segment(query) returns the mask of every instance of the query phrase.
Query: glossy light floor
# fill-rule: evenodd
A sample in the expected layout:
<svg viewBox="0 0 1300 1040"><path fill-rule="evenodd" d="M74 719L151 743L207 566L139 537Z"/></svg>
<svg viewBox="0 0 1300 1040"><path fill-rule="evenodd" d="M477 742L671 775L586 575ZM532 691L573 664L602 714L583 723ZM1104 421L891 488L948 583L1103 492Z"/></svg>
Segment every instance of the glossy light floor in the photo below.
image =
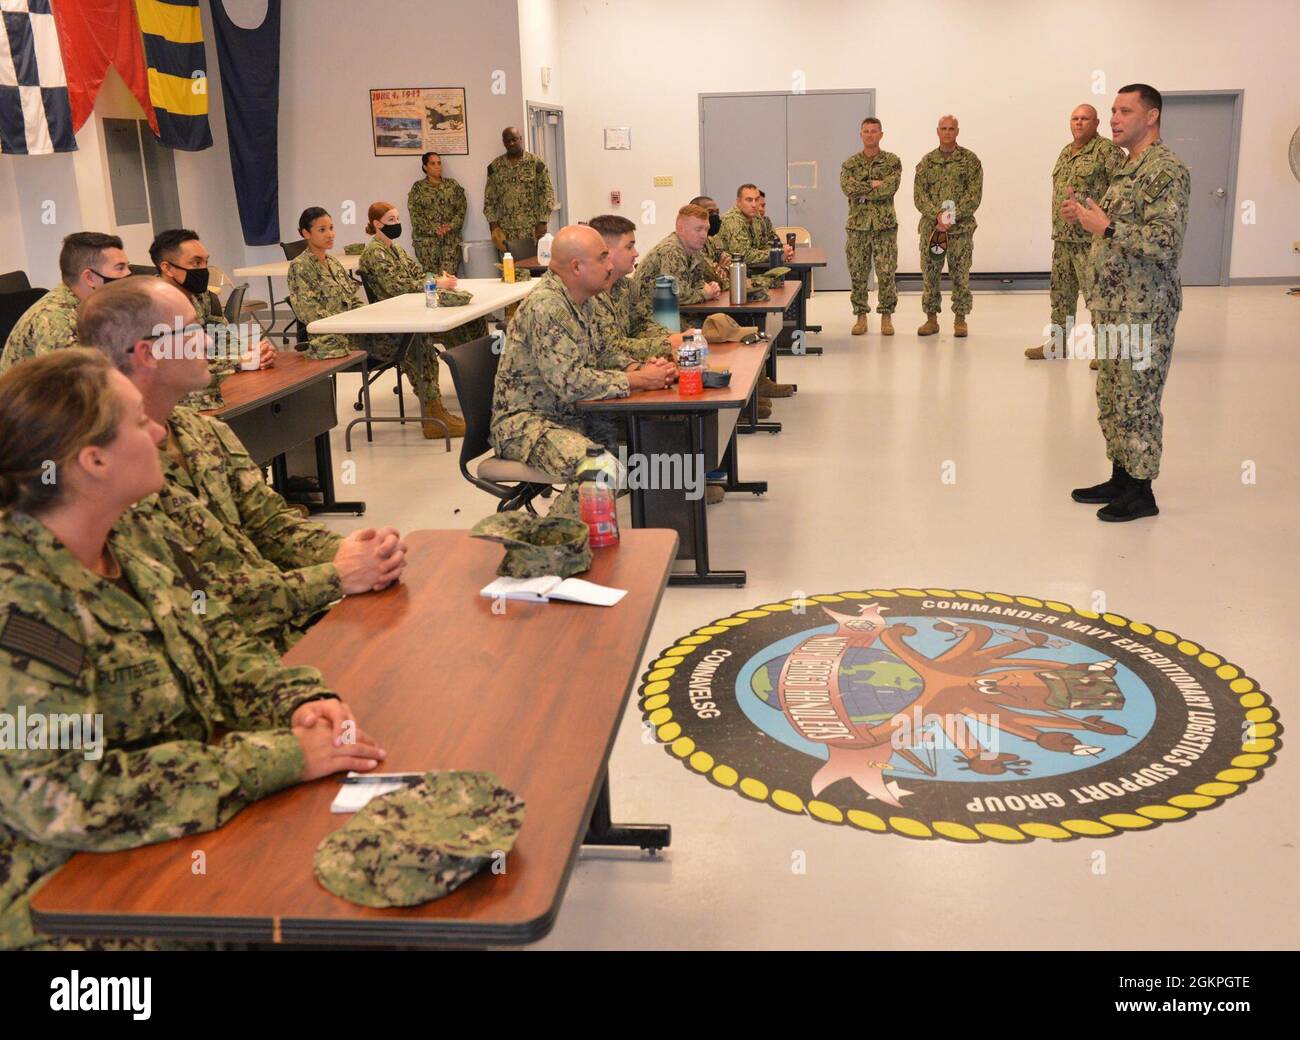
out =
<svg viewBox="0 0 1300 1040"><path fill-rule="evenodd" d="M1156 489L1162 515L1126 525L1103 525L1068 489L1109 475L1095 418L1094 377L1084 361L1028 362L1021 353L1046 322L1047 294L977 294L968 340L953 340L947 312L939 336L918 340L919 297L903 294L893 339L880 338L876 314L866 337L852 337L847 293L822 293L810 303L825 356L781 359L781 378L799 383L798 396L775 404L784 433L747 437L741 443L741 477L771 482L766 497L733 496L708 511L714 566L748 569L745 589L668 589L649 641L647 661L682 634L734 611L794 595L874 587L960 587L1052 598L1086 607L1100 589L1112 611L1167 627L1237 661L1271 695L1285 725L1297 708L1296 628L1300 626L1300 476L1296 450L1300 442L1300 300L1272 286L1188 289L1164 403L1166 457ZM1294 948L1300 944L1298 769L1285 745L1264 778L1228 803L1186 821L1103 840L968 846L826 826L717 789L643 736L634 696L610 761L615 818L625 822L671 822L673 847L657 861L633 852L583 852L548 948ZM455 458L411 429L387 425L354 445L358 485L339 491L369 501L367 518L330 521L343 530L376 522L411 528L468 527L495 504L460 478Z"/></svg>

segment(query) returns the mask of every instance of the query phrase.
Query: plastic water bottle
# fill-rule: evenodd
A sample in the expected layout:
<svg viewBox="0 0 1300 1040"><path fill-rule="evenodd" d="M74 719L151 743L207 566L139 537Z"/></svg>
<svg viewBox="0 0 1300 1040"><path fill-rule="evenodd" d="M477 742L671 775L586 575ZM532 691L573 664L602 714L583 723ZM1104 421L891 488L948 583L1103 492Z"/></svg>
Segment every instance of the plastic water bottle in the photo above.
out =
<svg viewBox="0 0 1300 1040"><path fill-rule="evenodd" d="M536 254L539 265L549 265L552 253L553 234L548 232L538 241Z"/></svg>
<svg viewBox="0 0 1300 1040"><path fill-rule="evenodd" d="M702 331L697 329L693 336L693 341L698 353L701 370L704 371L708 369L709 347L707 339L703 335Z"/></svg>
<svg viewBox="0 0 1300 1040"><path fill-rule="evenodd" d="M435 308L439 306L438 297L437 279L435 275L431 273L426 273L424 279L424 289L426 308Z"/></svg>
<svg viewBox="0 0 1300 1040"><path fill-rule="evenodd" d="M684 341L677 351L678 386L679 396L684 397L699 395L703 392L703 371L699 351L694 338Z"/></svg>
<svg viewBox="0 0 1300 1040"><path fill-rule="evenodd" d="M617 465L603 448L593 445L587 448L586 457L578 466L575 476L579 486L579 504L581 520L588 526L590 547L595 548L609 547L619 544L619 531L616 511Z"/></svg>
<svg viewBox="0 0 1300 1040"><path fill-rule="evenodd" d="M515 272L514 259L511 253L507 251L503 256L502 265L502 273L503 281L511 284L515 282Z"/></svg>

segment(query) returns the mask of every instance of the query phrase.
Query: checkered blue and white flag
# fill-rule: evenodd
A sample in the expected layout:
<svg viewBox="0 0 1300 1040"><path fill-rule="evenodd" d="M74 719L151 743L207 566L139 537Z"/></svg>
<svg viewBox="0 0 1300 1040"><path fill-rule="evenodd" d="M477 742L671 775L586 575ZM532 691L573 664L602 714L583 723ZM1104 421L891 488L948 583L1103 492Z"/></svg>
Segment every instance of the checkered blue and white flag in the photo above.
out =
<svg viewBox="0 0 1300 1040"><path fill-rule="evenodd" d="M44 154L76 150L66 77L50 0L0 0L0 154Z"/></svg>

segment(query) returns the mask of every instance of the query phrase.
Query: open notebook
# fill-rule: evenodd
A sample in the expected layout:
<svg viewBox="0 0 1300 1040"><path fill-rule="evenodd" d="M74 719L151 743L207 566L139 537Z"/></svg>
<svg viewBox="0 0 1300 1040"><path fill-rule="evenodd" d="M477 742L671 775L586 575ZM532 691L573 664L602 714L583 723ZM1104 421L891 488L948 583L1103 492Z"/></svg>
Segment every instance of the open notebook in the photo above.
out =
<svg viewBox="0 0 1300 1040"><path fill-rule="evenodd" d="M552 599L602 606L613 606L626 595L627 590L613 588L574 578L562 579L557 576L545 576L533 578L503 577L498 578L482 589L480 593L484 597L509 599L533 602L546 602Z"/></svg>

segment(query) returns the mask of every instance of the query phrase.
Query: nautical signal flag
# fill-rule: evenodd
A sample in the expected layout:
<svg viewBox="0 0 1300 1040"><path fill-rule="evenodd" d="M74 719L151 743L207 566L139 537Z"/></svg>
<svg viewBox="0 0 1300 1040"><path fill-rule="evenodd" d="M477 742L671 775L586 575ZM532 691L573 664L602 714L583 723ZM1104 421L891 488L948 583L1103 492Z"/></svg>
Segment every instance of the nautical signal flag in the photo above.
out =
<svg viewBox="0 0 1300 1040"><path fill-rule="evenodd" d="M157 134L157 121L149 95L141 39L131 0L52 0L51 4L57 28L67 80L74 132L80 130L90 116L97 96L110 67L115 68L143 110L153 130ZM10 0L2 0L7 11Z"/></svg>
<svg viewBox="0 0 1300 1040"><path fill-rule="evenodd" d="M159 139L163 144L181 150L196 151L211 147L213 143L209 124L206 61L198 0L133 0L144 44L149 94L157 118Z"/></svg>
<svg viewBox="0 0 1300 1040"><path fill-rule="evenodd" d="M3 0L0 9L0 154L44 154L76 150L67 82L50 0Z"/></svg>

